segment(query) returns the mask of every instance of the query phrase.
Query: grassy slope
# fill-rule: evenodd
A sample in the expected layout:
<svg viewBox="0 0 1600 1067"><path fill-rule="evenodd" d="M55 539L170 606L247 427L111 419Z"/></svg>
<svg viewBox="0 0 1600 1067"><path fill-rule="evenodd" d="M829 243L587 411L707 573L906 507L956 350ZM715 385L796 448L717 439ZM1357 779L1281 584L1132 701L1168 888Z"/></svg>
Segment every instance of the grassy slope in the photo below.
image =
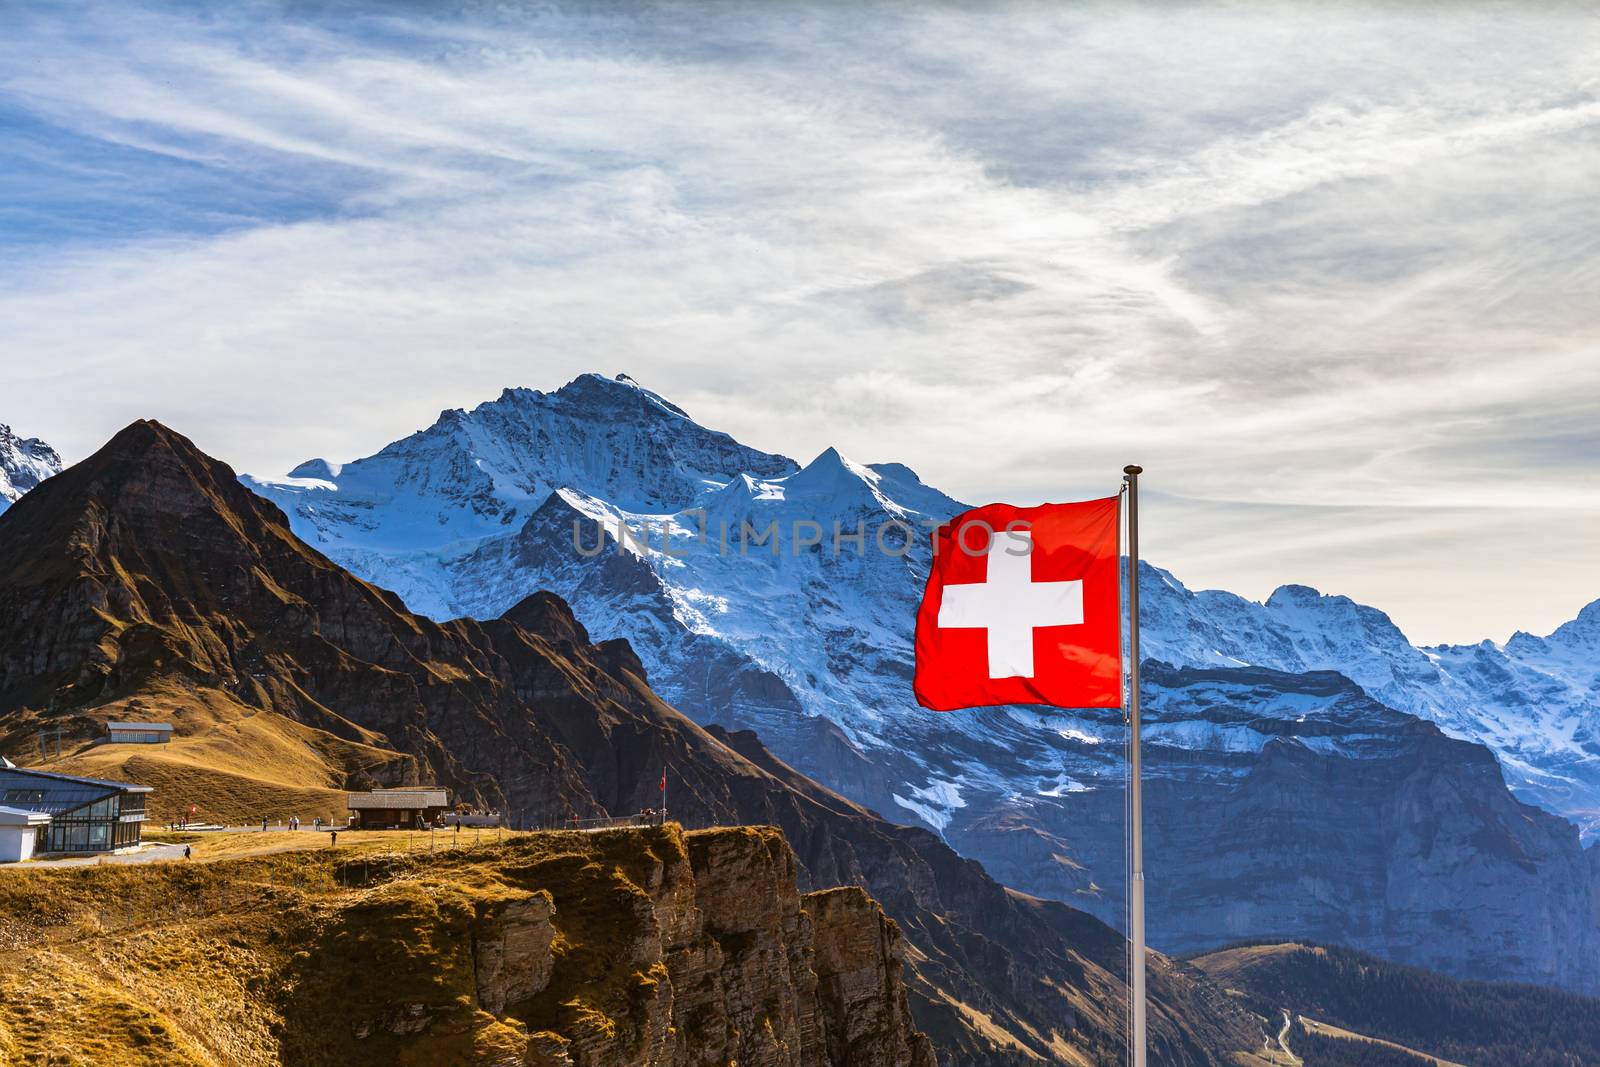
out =
<svg viewBox="0 0 1600 1067"><path fill-rule="evenodd" d="M521 835L504 843L429 855L313 850L213 862L5 872L0 878L0 1062L122 1065L413 1064L476 1062L500 1054L520 1056L528 1032L574 1033L586 1026L626 1027L639 989L660 978L617 965L624 940L641 934L628 901L639 895L657 861L683 859L687 845L682 832L670 827L600 833ZM547 992L497 1018L473 1006L472 924L501 903L543 892L555 899L557 934L555 969ZM410 1005L421 1005L430 1024L421 1034L402 1034ZM706 831L766 835L782 847L775 830Z"/></svg>
<svg viewBox="0 0 1600 1067"><path fill-rule="evenodd" d="M352 742L284 717L241 704L223 691L158 682L132 697L101 704L87 714L98 722L145 718L178 723L173 741L163 745L90 744L67 750L62 759L36 764L43 769L136 782L156 787L148 802L151 823L167 823L194 806L197 820L248 825L267 815L276 823L296 814L304 821L347 817L343 785L349 774L396 764L405 758L381 745L378 737Z"/></svg>

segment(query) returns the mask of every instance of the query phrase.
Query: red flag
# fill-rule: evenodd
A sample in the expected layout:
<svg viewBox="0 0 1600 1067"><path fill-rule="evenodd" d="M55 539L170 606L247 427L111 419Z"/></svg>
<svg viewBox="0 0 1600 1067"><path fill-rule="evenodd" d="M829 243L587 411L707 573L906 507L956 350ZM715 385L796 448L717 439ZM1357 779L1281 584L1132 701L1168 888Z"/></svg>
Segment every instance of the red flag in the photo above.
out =
<svg viewBox="0 0 1600 1067"><path fill-rule="evenodd" d="M943 711L975 706L1037 704L1076 708L1121 706L1121 624L1119 551L1119 496L1090 501L1022 508L997 503L970 510L940 528L935 541L935 555L916 623L914 692L921 706Z"/></svg>

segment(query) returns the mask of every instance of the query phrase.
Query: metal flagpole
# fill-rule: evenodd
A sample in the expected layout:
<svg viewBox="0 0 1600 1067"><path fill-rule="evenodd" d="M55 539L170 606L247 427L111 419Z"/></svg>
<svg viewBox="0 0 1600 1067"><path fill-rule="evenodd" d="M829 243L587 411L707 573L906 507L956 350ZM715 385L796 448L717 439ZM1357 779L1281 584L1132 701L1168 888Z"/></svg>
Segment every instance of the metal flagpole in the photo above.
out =
<svg viewBox="0 0 1600 1067"><path fill-rule="evenodd" d="M1129 618L1129 671L1128 720L1130 729L1129 768L1130 821L1129 828L1130 994L1130 1039L1132 1067L1146 1067L1148 1042L1147 1026L1145 936L1145 894L1142 847L1142 773L1140 687L1138 508L1137 484L1143 467L1128 464L1124 469L1128 493Z"/></svg>

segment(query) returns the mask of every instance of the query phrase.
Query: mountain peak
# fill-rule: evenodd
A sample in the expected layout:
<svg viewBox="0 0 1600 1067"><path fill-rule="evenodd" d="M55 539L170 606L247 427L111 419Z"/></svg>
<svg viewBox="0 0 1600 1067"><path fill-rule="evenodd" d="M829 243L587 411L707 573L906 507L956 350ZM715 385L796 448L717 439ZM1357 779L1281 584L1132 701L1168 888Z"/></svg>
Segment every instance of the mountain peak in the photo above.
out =
<svg viewBox="0 0 1600 1067"><path fill-rule="evenodd" d="M1319 590L1309 586L1291 583L1282 585L1275 589L1266 602L1267 607L1280 607L1299 606L1315 603L1326 598ZM1327 599L1341 600L1346 598L1332 597Z"/></svg>
<svg viewBox="0 0 1600 1067"><path fill-rule="evenodd" d="M203 453L189 438L155 420L140 419L124 427L90 457L68 469L28 498L30 503L37 498L41 513L32 520L37 528L48 511L73 522L86 505L92 504L130 516L186 516L191 521L202 512L222 515L229 526L238 528L246 514L261 522L272 521L274 508L262 509L262 501L239 484L230 466Z"/></svg>
<svg viewBox="0 0 1600 1067"><path fill-rule="evenodd" d="M644 387L626 373L609 378L601 374L590 372L581 375L549 395L555 398L608 406L619 405L639 405L687 420L688 413L659 394Z"/></svg>
<svg viewBox="0 0 1600 1067"><path fill-rule="evenodd" d="M1584 647L1600 649L1600 600L1596 600L1583 607L1575 618L1557 628L1548 640L1557 645L1573 647Z"/></svg>
<svg viewBox="0 0 1600 1067"><path fill-rule="evenodd" d="M541 590L527 596L502 613L501 618L517 625L531 633L553 639L563 639L578 645L589 645L590 639L587 631L577 619L566 600L554 593Z"/></svg>
<svg viewBox="0 0 1600 1067"><path fill-rule="evenodd" d="M63 464L58 453L40 438L20 438L6 424L0 424L0 512L44 480L60 472Z"/></svg>
<svg viewBox="0 0 1600 1067"><path fill-rule="evenodd" d="M836 448L829 446L798 472L785 479L784 484L788 495L803 493L835 494L843 489L863 485L873 488L881 477L878 473L843 456Z"/></svg>
<svg viewBox="0 0 1600 1067"><path fill-rule="evenodd" d="M288 477L314 479L331 482L336 481L342 465L334 464L327 460L319 457L303 462L288 473Z"/></svg>
<svg viewBox="0 0 1600 1067"><path fill-rule="evenodd" d="M153 419L139 419L129 424L112 436L102 447L79 466L85 470L97 473L134 467L149 467L153 470L164 460L175 463L188 477L209 474L213 466L226 468L224 464L206 455L186 436Z"/></svg>

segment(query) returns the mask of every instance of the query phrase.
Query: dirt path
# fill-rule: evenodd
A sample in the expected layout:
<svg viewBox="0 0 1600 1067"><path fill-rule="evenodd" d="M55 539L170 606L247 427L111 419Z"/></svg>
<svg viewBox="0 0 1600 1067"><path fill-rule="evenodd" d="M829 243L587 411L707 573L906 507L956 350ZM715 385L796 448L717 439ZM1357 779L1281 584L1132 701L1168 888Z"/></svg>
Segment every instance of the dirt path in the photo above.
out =
<svg viewBox="0 0 1600 1067"><path fill-rule="evenodd" d="M1284 1019L1283 1024L1277 1038L1278 1046L1291 1063L1298 1065L1302 1062L1293 1052L1288 1040L1288 1036L1293 1024L1290 1012L1286 1008L1283 1012Z"/></svg>
<svg viewBox="0 0 1600 1067"><path fill-rule="evenodd" d="M38 869L85 866L139 864L183 859L183 845L159 843L152 843L141 847L138 851L116 854L105 854L57 859L30 860L24 863L5 865L1 870L34 870Z"/></svg>

